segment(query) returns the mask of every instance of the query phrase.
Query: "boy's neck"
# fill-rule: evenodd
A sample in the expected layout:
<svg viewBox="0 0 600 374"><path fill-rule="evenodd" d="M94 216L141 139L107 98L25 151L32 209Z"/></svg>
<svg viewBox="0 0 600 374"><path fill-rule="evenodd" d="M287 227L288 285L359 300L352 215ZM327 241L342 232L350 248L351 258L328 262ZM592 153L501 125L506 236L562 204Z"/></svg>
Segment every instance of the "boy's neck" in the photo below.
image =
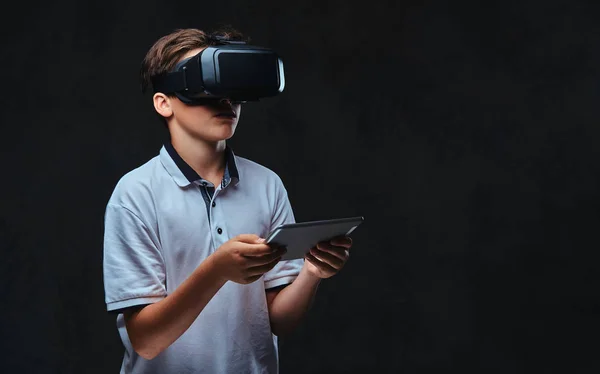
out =
<svg viewBox="0 0 600 374"><path fill-rule="evenodd" d="M225 159L224 155L226 147L226 141L224 140L215 143L202 141L188 137L183 138L177 137L171 137L171 143L182 159L200 176L204 179L211 181L216 187L223 177L225 166Z"/></svg>

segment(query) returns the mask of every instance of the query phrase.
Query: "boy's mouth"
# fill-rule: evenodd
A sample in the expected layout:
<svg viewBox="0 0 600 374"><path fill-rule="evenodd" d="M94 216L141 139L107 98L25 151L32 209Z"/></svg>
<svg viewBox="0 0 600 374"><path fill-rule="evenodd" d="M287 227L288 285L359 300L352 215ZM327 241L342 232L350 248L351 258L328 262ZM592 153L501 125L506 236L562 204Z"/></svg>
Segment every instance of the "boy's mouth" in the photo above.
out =
<svg viewBox="0 0 600 374"><path fill-rule="evenodd" d="M221 112L217 114L216 117L227 118L236 118L236 114L233 112Z"/></svg>

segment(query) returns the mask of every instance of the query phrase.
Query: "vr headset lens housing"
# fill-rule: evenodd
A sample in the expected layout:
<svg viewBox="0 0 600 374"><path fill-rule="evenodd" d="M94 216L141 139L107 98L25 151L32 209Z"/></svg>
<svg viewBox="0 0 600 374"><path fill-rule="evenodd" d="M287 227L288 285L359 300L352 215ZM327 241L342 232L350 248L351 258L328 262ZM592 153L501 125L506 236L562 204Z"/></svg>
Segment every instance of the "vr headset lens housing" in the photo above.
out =
<svg viewBox="0 0 600 374"><path fill-rule="evenodd" d="M154 92L161 92L166 94L173 93L183 101L189 104L200 104L208 99L220 99L225 98L235 101L256 101L261 98L274 96L283 91L285 84L283 65L281 58L274 52L269 49L244 45L232 45L228 44L220 46L209 46L198 54L179 63L172 72L156 77L153 81Z"/></svg>

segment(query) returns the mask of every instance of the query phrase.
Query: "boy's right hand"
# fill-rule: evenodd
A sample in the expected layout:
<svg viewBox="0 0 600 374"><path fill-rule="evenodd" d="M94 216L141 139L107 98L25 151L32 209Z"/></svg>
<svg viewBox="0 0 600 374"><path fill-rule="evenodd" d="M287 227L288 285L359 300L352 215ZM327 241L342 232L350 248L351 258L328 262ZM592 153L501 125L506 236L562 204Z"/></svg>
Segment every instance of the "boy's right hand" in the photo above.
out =
<svg viewBox="0 0 600 374"><path fill-rule="evenodd" d="M223 279L242 284L248 284L257 280L265 273L272 269L280 260L282 255L286 252L285 248L274 248L264 243L264 239L252 234L243 234L235 237L226 242L218 248L212 256L214 265L218 273Z"/></svg>

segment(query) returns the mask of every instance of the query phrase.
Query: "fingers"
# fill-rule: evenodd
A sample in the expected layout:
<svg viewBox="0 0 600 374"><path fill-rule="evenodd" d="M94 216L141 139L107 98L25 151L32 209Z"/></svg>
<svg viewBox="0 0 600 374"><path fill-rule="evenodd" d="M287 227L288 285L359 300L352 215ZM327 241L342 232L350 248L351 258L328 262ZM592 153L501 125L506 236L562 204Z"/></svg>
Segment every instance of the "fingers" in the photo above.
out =
<svg viewBox="0 0 600 374"><path fill-rule="evenodd" d="M238 253L244 256L261 256L273 253L277 249L265 244L249 244L244 242L240 242L238 247L239 251Z"/></svg>
<svg viewBox="0 0 600 374"><path fill-rule="evenodd" d="M349 249L352 245L352 241L351 237L345 236L341 236L343 237L337 237L332 239L330 242L333 246L337 246L342 247Z"/></svg>
<svg viewBox="0 0 600 374"><path fill-rule="evenodd" d="M305 259L311 263L325 273L329 274L333 274L337 272L339 270L326 263L322 261L321 261L309 252L305 255Z"/></svg>
<svg viewBox="0 0 600 374"><path fill-rule="evenodd" d="M337 253L333 251L326 251L315 248L312 248L309 252L309 254L319 261L328 265L332 268L337 270L341 269L344 265L346 259Z"/></svg>
<svg viewBox="0 0 600 374"><path fill-rule="evenodd" d="M270 252L266 254L262 255L250 255L242 254L246 262L251 266L258 266L266 264L276 259L278 260L288 251L283 246L278 248L270 249L270 251L275 250L274 252Z"/></svg>
<svg viewBox="0 0 600 374"><path fill-rule="evenodd" d="M244 243L251 244L263 243L259 241L261 239L258 235L252 234L240 234L235 237L234 240Z"/></svg>
<svg viewBox="0 0 600 374"><path fill-rule="evenodd" d="M265 239L253 234L240 234L233 239L241 244L239 248L241 248L239 251L240 254L246 256L261 256L275 252L278 249L272 245L270 245L265 243Z"/></svg>
<svg viewBox="0 0 600 374"><path fill-rule="evenodd" d="M326 242L322 242L318 243L316 248L321 251L324 252L328 253L334 256L343 261L346 261L349 256L349 252L346 248L345 246L337 246L330 244Z"/></svg>
<svg viewBox="0 0 600 374"><path fill-rule="evenodd" d="M269 262L258 266L251 267L247 269L247 276L251 278L252 277L259 277L270 270L280 261L280 256Z"/></svg>

